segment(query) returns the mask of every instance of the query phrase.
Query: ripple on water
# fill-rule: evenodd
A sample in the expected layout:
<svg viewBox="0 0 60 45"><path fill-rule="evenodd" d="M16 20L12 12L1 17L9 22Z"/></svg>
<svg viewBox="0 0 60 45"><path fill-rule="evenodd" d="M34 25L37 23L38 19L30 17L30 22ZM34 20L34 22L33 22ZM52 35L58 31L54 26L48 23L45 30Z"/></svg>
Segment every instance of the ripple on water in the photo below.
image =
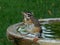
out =
<svg viewBox="0 0 60 45"><path fill-rule="evenodd" d="M47 26L49 27L41 26L43 31L42 36L44 39L51 39L60 38L54 34L56 33L54 30L53 32L51 28L53 27ZM57 32L57 34L58 34L58 33Z"/></svg>

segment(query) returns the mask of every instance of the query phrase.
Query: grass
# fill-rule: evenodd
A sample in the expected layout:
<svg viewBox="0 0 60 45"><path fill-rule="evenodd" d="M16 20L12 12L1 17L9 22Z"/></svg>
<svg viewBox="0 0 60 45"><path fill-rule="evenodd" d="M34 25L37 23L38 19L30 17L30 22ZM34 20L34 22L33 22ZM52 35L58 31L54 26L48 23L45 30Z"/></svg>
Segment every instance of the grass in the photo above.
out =
<svg viewBox="0 0 60 45"><path fill-rule="evenodd" d="M22 11L29 11L34 12L34 16L37 18L54 18L58 17L59 19L60 15L60 0L0 0L0 45L12 45L11 42L8 41L6 37L6 31L7 27L15 23L17 23L23 20L21 19L23 18L21 12Z"/></svg>

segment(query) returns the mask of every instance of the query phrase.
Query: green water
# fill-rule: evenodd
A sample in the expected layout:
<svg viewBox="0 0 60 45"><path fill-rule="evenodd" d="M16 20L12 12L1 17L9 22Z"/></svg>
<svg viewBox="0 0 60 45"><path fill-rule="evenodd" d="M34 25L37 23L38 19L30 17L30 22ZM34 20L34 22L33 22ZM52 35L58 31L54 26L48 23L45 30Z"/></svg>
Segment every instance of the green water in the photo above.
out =
<svg viewBox="0 0 60 45"><path fill-rule="evenodd" d="M44 38L55 39L60 39L60 22L56 22L52 23L42 25L44 26L43 32L44 36Z"/></svg>

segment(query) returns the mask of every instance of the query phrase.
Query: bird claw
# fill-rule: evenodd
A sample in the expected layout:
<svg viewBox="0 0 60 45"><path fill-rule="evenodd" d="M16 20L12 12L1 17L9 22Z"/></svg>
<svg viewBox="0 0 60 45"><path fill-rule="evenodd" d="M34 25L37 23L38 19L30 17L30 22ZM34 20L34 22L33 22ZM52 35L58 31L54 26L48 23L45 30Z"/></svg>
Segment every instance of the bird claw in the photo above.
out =
<svg viewBox="0 0 60 45"><path fill-rule="evenodd" d="M35 38L34 37L33 42L37 42L39 39L40 38Z"/></svg>

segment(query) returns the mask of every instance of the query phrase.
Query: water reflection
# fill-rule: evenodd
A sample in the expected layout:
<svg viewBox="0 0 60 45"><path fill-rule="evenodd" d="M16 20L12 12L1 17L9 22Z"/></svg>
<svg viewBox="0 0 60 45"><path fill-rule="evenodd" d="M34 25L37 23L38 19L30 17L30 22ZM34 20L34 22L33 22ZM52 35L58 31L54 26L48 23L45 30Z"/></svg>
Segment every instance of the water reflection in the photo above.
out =
<svg viewBox="0 0 60 45"><path fill-rule="evenodd" d="M50 24L45 24L42 26L43 34L42 32L42 37L45 39L60 39L60 23L52 23Z"/></svg>

